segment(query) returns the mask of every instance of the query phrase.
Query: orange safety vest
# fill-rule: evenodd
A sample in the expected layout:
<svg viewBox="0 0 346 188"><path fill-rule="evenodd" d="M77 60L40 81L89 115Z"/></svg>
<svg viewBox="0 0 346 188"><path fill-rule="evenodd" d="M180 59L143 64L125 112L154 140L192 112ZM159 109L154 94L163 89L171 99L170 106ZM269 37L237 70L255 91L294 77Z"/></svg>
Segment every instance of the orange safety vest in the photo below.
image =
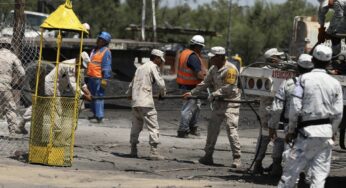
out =
<svg viewBox="0 0 346 188"><path fill-rule="evenodd" d="M99 50L91 56L91 59L89 65L88 63L87 75L90 77L98 78L102 78L102 60L104 56L105 52L109 50L110 49L106 48L101 53L100 50Z"/></svg>
<svg viewBox="0 0 346 188"><path fill-rule="evenodd" d="M177 78L176 80L178 84L183 85L195 85L199 84L202 80L198 79L196 74L192 69L187 66L187 63L189 56L195 52L189 49L186 49L182 51L179 58L179 62L177 74ZM198 59L199 58L202 70L204 70L204 66L200 57L197 55Z"/></svg>

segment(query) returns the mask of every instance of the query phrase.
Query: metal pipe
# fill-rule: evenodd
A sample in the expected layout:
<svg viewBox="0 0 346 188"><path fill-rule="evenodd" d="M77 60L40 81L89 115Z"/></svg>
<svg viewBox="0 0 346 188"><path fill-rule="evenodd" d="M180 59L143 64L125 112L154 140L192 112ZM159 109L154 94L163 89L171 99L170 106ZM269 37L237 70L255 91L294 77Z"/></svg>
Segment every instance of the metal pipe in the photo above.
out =
<svg viewBox="0 0 346 188"><path fill-rule="evenodd" d="M143 0L142 11L142 19L141 28L142 26L141 31L142 37L142 41L145 41L145 26L146 10L146 0Z"/></svg>
<svg viewBox="0 0 346 188"><path fill-rule="evenodd" d="M157 38L156 27L156 11L155 4L155 0L152 0L152 10L153 24L153 30L154 38L154 42L157 42Z"/></svg>
<svg viewBox="0 0 346 188"><path fill-rule="evenodd" d="M237 100L218 98L220 99L215 99L215 101L220 101L232 103L259 103L259 100ZM112 96L96 97L96 96L91 98L96 99L111 100L122 99L127 99L131 97L132 96L124 95L119 95L117 96ZM157 95L154 95L153 98L156 99L183 99L183 95L168 95L161 97ZM206 99L209 97L205 96L191 96L187 98L190 99Z"/></svg>

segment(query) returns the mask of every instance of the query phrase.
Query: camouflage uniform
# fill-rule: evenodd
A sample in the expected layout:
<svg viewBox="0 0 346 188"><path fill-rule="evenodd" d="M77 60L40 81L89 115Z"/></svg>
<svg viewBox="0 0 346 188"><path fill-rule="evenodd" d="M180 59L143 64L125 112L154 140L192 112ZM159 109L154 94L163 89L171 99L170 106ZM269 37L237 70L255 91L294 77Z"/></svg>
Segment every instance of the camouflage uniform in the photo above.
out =
<svg viewBox="0 0 346 188"><path fill-rule="evenodd" d="M226 124L226 128L227 134L230 144L233 156L233 159L240 159L241 153L239 138L237 130L238 129L239 109L239 104L231 103L216 100L212 102L214 110L212 112L211 118L209 122L207 134L207 138L205 147L206 157L212 161L212 157L215 147L216 142L220 131L220 126L225 119ZM240 99L240 94L239 90L237 86L238 78L237 80L238 71L236 67L232 64L227 61L224 66L219 69L215 66L213 66L209 69L208 73L203 81L194 88L191 92L192 95L197 95L208 88L212 88L215 90L212 94L213 97L221 97L225 99ZM233 80L231 82L225 81L232 76ZM233 74L230 74L229 70L233 71Z"/></svg>
<svg viewBox="0 0 346 188"><path fill-rule="evenodd" d="M3 112L6 118L8 124L8 128L10 133L14 133L15 129L19 126L19 119L16 113L17 108L12 91L12 85L21 83L17 83L25 76L25 71L20 61L15 54L14 54L9 50L2 48L0 51L0 62L1 66L0 73L0 95L1 97L0 104L2 104Z"/></svg>

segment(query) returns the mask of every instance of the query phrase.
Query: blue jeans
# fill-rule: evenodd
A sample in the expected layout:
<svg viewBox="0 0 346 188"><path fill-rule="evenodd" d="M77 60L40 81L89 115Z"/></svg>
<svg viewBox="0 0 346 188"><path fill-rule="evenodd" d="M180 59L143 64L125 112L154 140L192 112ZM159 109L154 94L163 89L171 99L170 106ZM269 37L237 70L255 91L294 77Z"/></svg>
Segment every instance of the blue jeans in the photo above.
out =
<svg viewBox="0 0 346 188"><path fill-rule="evenodd" d="M90 91L92 95L92 96L103 97L105 93L105 91L101 86L101 79L97 78L88 78L88 88ZM95 117L96 116L98 118L103 118L104 116L104 100L102 99L93 99L91 103L91 109Z"/></svg>
<svg viewBox="0 0 346 188"><path fill-rule="evenodd" d="M183 101L183 105L181 111L181 116L180 125L178 131L185 132L189 132L191 128L196 128L198 127L197 122L199 115L200 111L201 101L198 99L191 99Z"/></svg>

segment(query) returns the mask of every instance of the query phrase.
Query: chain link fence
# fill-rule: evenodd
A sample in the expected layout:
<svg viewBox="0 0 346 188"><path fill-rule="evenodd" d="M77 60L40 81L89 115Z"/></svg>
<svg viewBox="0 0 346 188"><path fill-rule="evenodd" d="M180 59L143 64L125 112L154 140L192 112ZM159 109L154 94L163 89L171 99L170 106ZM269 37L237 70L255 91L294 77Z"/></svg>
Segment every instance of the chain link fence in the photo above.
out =
<svg viewBox="0 0 346 188"><path fill-rule="evenodd" d="M10 11L7 15L0 14L2 18L0 25L0 49L3 53L1 54L8 54L10 53L16 55L20 62L19 66L15 67L7 55L0 57L1 66L12 66L5 69L10 71L0 71L0 92L4 93L0 97L0 149L1 151L0 155L14 155L15 151L22 151L28 149L28 136L24 136L20 135L18 139L8 138L10 126L17 125L21 123L22 115L26 108L32 104L32 93L35 88L35 84L37 67L37 63L39 56L39 47L40 33L38 33L40 21L46 16L36 15L36 19L34 14L29 15L25 14L25 18L23 23L14 23L14 11ZM54 64L43 62L43 67L40 72L43 76L47 74L54 68ZM44 83L40 82L40 92L44 92ZM25 75L21 77L22 73L20 71L21 67L25 70Z"/></svg>

